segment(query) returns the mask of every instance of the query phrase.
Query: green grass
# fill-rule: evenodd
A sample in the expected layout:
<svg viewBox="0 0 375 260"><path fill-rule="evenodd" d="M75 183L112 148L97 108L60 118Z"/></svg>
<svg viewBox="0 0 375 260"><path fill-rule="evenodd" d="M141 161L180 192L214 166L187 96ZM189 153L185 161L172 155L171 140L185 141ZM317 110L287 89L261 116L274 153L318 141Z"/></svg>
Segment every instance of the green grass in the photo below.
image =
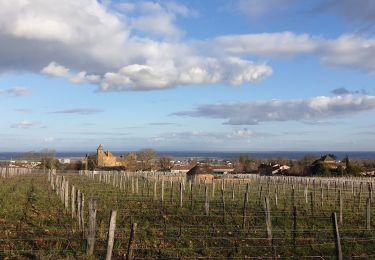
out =
<svg viewBox="0 0 375 260"><path fill-rule="evenodd" d="M157 185L157 197L154 201L154 180L138 179L138 194L131 186L131 178L124 182L123 189L113 186L113 179L107 184L87 177L74 174L63 174L70 183L85 194L85 220L87 224L88 214L87 206L90 198L96 198L98 207L95 252L94 258L101 259L105 257L107 242L107 235L111 210L118 210L113 257L118 259L125 254L129 238L131 223L138 223L134 253L135 258L185 259L206 258L236 258L240 259L253 257L268 258L276 257L283 258L323 257L327 259L334 258L335 250L331 217L332 212L339 212L338 192L340 186L343 198L343 223L339 226L344 257L357 256L372 258L375 254L375 229L366 230L366 200L369 195L366 184L362 186L361 199L359 204L359 184L353 192L350 184L343 188L341 183L336 189L333 181L329 188L323 183L323 207L321 203L321 189L318 181L314 190L311 182L308 189L308 200L306 204L303 185L296 179L285 179L259 178L250 182L249 200L246 204L245 226L243 228L243 209L246 184L235 179L234 184L227 182L225 190L225 219L223 213L223 207L220 189L221 181L215 183L216 191L212 192L212 184L208 184L209 204L209 215L205 215L205 185L194 185L193 208L191 208L190 191L188 185L183 192L183 208L179 204L179 188L176 181L172 187L170 182L166 180L164 184L164 201L161 203L161 181ZM0 180L0 223L3 227L0 233L6 243L0 249L0 258L85 258L86 242L83 235L77 231L77 219L71 219L71 214L65 211L63 205L56 194L50 187L45 175L33 175ZM265 196L270 200L272 227L272 242L267 239L264 205ZM297 209L297 229L293 230L292 184L295 188L295 205ZM313 195L313 212L311 208L310 191ZM275 194L277 190L278 196L278 204L276 208ZM373 204L370 213L374 213ZM15 240L20 238L27 240Z"/></svg>
<svg viewBox="0 0 375 260"><path fill-rule="evenodd" d="M297 229L295 233L296 240L294 244L293 236L292 184L274 184L265 179L250 184L249 201L246 205L246 215L245 228L242 227L244 194L246 189L246 184L234 184L234 199L232 199L232 184L226 185L225 194L226 211L224 223L223 218L222 201L219 189L221 183L216 183L216 190L213 197L212 192L212 185L209 183L210 210L209 215L205 216L204 205L204 185L194 185L194 208L190 207L190 193L187 186L183 194L183 209L179 205L179 194L178 185L174 184L171 198L171 186L169 181L165 181L164 203L161 203L161 185L159 181L157 188L158 193L156 202L153 198L153 183L144 186L144 180L140 178L138 194L132 192L130 179L127 186L122 190L110 184L106 184L81 176L70 176L70 181L84 192L87 197L97 197L99 207L98 218L99 222L108 223L110 209L118 209L117 249L121 255L124 251L132 221L138 224L136 257L152 256L189 258L194 257L235 257L242 258L246 256L261 257L280 256L284 257L299 256L334 256L335 250L331 217L332 212L338 212L338 205L337 200L338 190L331 185L330 189L323 187L323 208L320 201L320 188L317 184L314 193L310 184L309 192L313 192L314 206L314 215L311 211L310 195L306 204L303 185L296 186L295 197L295 204L297 208ZM373 243L375 236L374 229L366 230L365 221L365 199L368 195L363 187L361 204L358 208L358 199L354 197L349 186L342 191L344 204L344 221L340 228L344 255L375 255L375 247ZM272 247L267 239L264 207L263 202L266 195L270 200L273 235ZM275 203L276 185L279 192L277 209ZM100 249L105 250L105 240L98 243Z"/></svg>
<svg viewBox="0 0 375 260"><path fill-rule="evenodd" d="M75 230L74 223L65 211L56 196L49 187L45 176L39 175L24 175L6 179L0 179L0 224L1 228L0 233L0 259L29 259L52 258L56 257L60 258L79 258L83 251L81 237Z"/></svg>

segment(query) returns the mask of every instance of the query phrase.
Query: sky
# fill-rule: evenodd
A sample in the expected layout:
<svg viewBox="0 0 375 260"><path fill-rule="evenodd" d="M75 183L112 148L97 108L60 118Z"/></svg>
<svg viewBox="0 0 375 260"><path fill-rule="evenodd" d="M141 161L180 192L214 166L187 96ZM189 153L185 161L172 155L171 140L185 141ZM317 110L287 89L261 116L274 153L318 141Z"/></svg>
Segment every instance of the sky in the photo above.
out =
<svg viewBox="0 0 375 260"><path fill-rule="evenodd" d="M100 143L107 149L115 151L129 151L147 148L166 151L375 151L375 0L313 0L309 1L287 0L133 0L0 0L0 101L2 113L0 124L0 152L51 149L62 151L94 151Z"/></svg>

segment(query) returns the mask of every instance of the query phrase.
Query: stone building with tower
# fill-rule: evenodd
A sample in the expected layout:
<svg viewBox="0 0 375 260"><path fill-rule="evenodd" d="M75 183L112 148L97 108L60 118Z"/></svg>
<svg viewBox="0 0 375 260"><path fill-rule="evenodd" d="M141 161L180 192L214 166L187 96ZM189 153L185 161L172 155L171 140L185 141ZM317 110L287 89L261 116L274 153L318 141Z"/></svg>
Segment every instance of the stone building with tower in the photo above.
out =
<svg viewBox="0 0 375 260"><path fill-rule="evenodd" d="M116 156L111 152L107 150L105 151L102 145L98 145L100 146L97 149L97 153L94 155L89 155L87 158L88 163L90 166L90 168L95 168L116 167L127 167L127 157L131 156L133 157L137 156L135 154L131 153L125 156ZM136 158L131 158L136 161Z"/></svg>

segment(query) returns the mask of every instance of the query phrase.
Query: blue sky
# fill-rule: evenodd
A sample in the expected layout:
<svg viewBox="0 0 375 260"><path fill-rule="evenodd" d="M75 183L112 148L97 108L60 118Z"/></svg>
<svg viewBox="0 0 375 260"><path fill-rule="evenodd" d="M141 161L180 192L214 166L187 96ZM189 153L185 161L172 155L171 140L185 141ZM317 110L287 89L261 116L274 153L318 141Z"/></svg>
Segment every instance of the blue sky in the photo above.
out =
<svg viewBox="0 0 375 260"><path fill-rule="evenodd" d="M81 151L94 150L100 143L110 150L125 151L150 148L162 151L182 150L211 151L373 151L375 142L375 89L374 85L375 61L375 2L371 0L231 0L130 1L64 0L0 0L0 101L3 114L0 126L0 151L24 151L48 148L64 151Z"/></svg>

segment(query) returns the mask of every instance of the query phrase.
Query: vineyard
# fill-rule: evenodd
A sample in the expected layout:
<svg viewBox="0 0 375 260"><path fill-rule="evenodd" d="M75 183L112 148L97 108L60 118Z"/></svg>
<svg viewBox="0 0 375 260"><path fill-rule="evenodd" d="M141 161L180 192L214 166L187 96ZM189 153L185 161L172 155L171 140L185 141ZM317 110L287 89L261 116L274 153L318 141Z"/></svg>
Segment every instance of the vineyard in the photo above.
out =
<svg viewBox="0 0 375 260"><path fill-rule="evenodd" d="M184 176L164 173L98 172L81 171L72 173L17 171L10 169L0 169L0 259L37 259L41 258L76 259L242 259L304 259L362 259L375 258L375 230L371 217L374 212L373 189L374 180L368 178L271 177L255 175L224 177L208 181L195 182L186 180Z"/></svg>

